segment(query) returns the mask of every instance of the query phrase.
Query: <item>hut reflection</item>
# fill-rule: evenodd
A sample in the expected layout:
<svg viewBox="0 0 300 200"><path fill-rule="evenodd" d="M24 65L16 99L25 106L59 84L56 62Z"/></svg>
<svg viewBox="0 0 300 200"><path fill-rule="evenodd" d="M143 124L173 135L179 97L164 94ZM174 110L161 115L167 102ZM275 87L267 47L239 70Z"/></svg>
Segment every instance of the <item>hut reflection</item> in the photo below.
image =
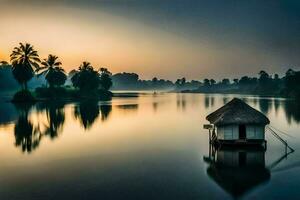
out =
<svg viewBox="0 0 300 200"><path fill-rule="evenodd" d="M218 185L235 198L240 197L245 194L250 190L256 187L261 184L270 180L270 171L266 168L265 161L265 152L264 148L257 147L247 148L240 148L224 147L217 149L210 147L210 157L204 157L204 159L209 165L207 169L207 173L210 178L215 181Z"/></svg>

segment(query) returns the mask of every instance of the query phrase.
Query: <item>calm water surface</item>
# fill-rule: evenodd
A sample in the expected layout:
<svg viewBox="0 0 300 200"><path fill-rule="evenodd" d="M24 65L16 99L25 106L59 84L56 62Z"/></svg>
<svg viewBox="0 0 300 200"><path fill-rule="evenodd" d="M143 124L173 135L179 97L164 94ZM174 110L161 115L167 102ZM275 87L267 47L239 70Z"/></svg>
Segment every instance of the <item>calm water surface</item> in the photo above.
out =
<svg viewBox="0 0 300 200"><path fill-rule="evenodd" d="M216 151L216 162L209 161L208 131L203 129L206 115L233 99L233 95L171 94L141 94L137 97L127 98L116 98L109 102L56 103L52 104L39 103L31 106L18 106L0 101L0 199L117 199L231 199L235 198L252 199L292 199L300 196L300 105L295 101L277 98L262 98L250 96L238 96L268 116L272 126L289 134L280 134L296 151L285 158L281 159L285 152L285 147L267 131L268 148L266 152L251 150L242 150L243 154L231 149L221 149Z"/></svg>

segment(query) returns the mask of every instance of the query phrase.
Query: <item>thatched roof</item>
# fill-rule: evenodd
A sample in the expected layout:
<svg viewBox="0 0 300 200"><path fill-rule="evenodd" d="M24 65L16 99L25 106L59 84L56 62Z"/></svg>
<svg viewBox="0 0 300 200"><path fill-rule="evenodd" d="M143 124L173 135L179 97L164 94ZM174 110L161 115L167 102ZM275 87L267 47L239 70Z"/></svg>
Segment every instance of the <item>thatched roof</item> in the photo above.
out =
<svg viewBox="0 0 300 200"><path fill-rule="evenodd" d="M209 115L205 118L212 124L219 125L242 124L260 124L265 125L270 123L269 119L263 114L250 106L240 99L236 98L235 98L229 102L225 105Z"/></svg>

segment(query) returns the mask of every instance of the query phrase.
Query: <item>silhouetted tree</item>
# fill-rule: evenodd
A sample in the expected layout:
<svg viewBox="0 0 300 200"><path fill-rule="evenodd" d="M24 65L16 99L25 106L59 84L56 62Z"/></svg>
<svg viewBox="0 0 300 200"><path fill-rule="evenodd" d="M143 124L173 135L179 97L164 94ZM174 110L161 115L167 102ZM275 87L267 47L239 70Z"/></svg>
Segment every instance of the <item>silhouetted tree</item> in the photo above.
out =
<svg viewBox="0 0 300 200"><path fill-rule="evenodd" d="M36 71L41 73L38 75L44 75L50 87L51 88L55 86L59 86L64 85L67 78L67 77L63 68L61 67L62 63L59 61L57 56L53 55L50 54L47 59L43 59L45 60L41 63L42 67L39 67Z"/></svg>
<svg viewBox="0 0 300 200"><path fill-rule="evenodd" d="M295 71L290 69L286 72L285 83L285 91L286 95L292 96L295 97L300 97L300 71Z"/></svg>
<svg viewBox="0 0 300 200"><path fill-rule="evenodd" d="M152 84L155 89L158 85L158 81L157 77L154 77L152 80Z"/></svg>
<svg viewBox="0 0 300 200"><path fill-rule="evenodd" d="M177 79L175 82L176 87L180 87L181 83L181 79Z"/></svg>
<svg viewBox="0 0 300 200"><path fill-rule="evenodd" d="M259 72L259 77L260 75L259 79L259 83L262 85L264 85L268 84L268 82L270 78L269 74L266 72L262 70Z"/></svg>
<svg viewBox="0 0 300 200"><path fill-rule="evenodd" d="M15 78L22 87L23 91L27 89L27 83L34 75L34 69L38 68L39 67L38 63L40 63L40 60L37 51L34 50L33 46L27 43L26 44L20 43L19 42L20 47L15 47L13 51L10 56L10 57L12 64L12 71Z"/></svg>
<svg viewBox="0 0 300 200"><path fill-rule="evenodd" d="M89 62L83 62L79 68L79 70L75 73L71 79L73 86L80 89L81 91L85 91L86 92L98 89L100 85L100 81L99 74L97 71L96 72Z"/></svg>
<svg viewBox="0 0 300 200"><path fill-rule="evenodd" d="M228 79L223 79L221 83L222 83L222 85L226 86L230 84L230 80Z"/></svg>
<svg viewBox="0 0 300 200"><path fill-rule="evenodd" d="M18 82L15 79L12 73L12 68L10 64L9 66L9 63L5 61L1 61L0 64L0 91L4 91L13 90L17 89L19 86Z"/></svg>
<svg viewBox="0 0 300 200"><path fill-rule="evenodd" d="M209 87L210 85L210 80L208 79L204 79L203 83L204 85L204 87Z"/></svg>
<svg viewBox="0 0 300 200"><path fill-rule="evenodd" d="M181 80L181 85L183 85L184 86L186 82L186 78L184 76Z"/></svg>
<svg viewBox="0 0 300 200"><path fill-rule="evenodd" d="M107 91L111 88L113 83L112 82L111 75L113 74L106 68L100 68L100 84L102 88L103 89Z"/></svg>
<svg viewBox="0 0 300 200"><path fill-rule="evenodd" d="M185 86L186 82L186 78L184 77L180 79L177 79L175 83L177 89L183 88Z"/></svg>
<svg viewBox="0 0 300 200"><path fill-rule="evenodd" d="M239 80L235 78L236 79L233 79L234 84L237 85L239 81Z"/></svg>

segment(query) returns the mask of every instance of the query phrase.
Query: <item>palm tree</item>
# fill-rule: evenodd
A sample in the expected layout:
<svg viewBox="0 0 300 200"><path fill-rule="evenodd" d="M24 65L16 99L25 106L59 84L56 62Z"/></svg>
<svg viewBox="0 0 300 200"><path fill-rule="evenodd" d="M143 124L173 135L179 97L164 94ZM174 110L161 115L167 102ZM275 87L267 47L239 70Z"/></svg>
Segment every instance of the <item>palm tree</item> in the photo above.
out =
<svg viewBox="0 0 300 200"><path fill-rule="evenodd" d="M62 63L59 61L57 56L49 54L47 59L43 59L45 60L41 63L42 67L40 67L36 70L37 72L42 71L42 72L38 74L38 76L43 75L44 75L51 89L54 86L59 86L64 84L67 78L66 73L65 75L65 70L61 67Z"/></svg>
<svg viewBox="0 0 300 200"><path fill-rule="evenodd" d="M80 71L86 71L84 70L89 71L93 71L93 68L90 62L85 61L80 65L79 70Z"/></svg>
<svg viewBox="0 0 300 200"><path fill-rule="evenodd" d="M75 88L79 88L82 92L94 91L99 88L100 82L99 73L96 71L94 69L89 62L84 62L80 65L79 69L80 70L76 72L71 79L72 83Z"/></svg>
<svg viewBox="0 0 300 200"><path fill-rule="evenodd" d="M19 83L21 85L23 90L25 89L26 91L27 87L27 83L34 75L34 68L38 68L39 67L38 63L40 63L40 60L37 51L34 50L33 46L27 43L26 44L20 43L19 42L20 47L15 47L12 53L11 52L10 58L12 65L12 71L15 78Z"/></svg>
<svg viewBox="0 0 300 200"><path fill-rule="evenodd" d="M100 82L102 89L105 89L103 90L108 91L109 89L112 85L113 84L112 81L111 77L112 73L106 68L100 68L99 72L100 76Z"/></svg>

